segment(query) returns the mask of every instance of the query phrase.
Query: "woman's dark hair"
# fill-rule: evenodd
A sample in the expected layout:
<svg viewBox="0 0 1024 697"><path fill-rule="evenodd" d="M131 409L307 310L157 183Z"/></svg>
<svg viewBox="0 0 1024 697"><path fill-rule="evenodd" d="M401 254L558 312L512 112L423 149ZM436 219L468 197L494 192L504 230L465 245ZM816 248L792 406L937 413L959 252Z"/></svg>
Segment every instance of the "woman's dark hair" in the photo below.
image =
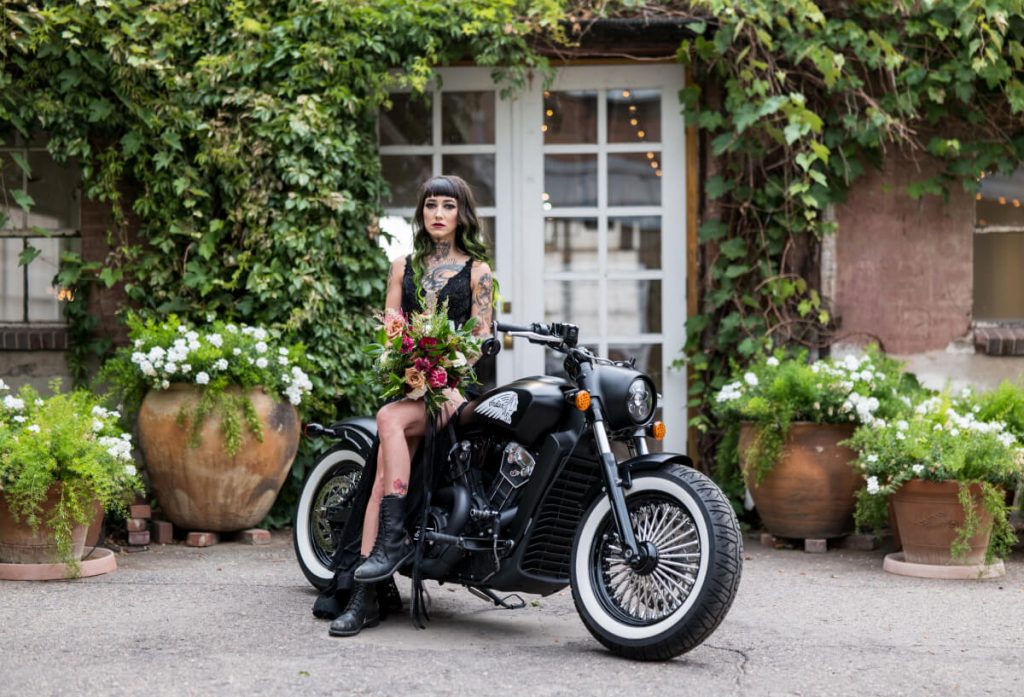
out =
<svg viewBox="0 0 1024 697"><path fill-rule="evenodd" d="M473 259L489 263L486 248L481 238L480 224L477 217L475 200L469 185L460 177L453 175L440 175L426 180L420 187L417 198L418 202L413 221L414 233L412 259L415 285L418 289L423 269L423 261L433 248L433 242L426 229L423 212L426 199L433 196L444 196L456 199L458 206L458 219L455 237L455 244Z"/></svg>

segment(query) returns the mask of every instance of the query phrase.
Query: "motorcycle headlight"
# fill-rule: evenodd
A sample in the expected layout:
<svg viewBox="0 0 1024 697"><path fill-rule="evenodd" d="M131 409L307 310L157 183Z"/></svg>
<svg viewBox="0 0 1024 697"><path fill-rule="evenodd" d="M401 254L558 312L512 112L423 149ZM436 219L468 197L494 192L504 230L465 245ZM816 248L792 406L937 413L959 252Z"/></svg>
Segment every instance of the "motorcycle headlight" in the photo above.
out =
<svg viewBox="0 0 1024 697"><path fill-rule="evenodd" d="M636 423L641 424L649 420L653 413L655 405L654 394L648 381L642 378L636 378L629 386L627 394L627 409L630 416Z"/></svg>

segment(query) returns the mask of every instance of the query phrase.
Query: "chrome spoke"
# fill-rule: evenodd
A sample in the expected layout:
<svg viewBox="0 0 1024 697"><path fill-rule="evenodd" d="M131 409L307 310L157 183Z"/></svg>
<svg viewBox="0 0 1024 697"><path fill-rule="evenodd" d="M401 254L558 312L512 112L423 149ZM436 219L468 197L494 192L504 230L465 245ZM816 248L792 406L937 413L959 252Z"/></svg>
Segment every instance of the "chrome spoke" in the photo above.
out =
<svg viewBox="0 0 1024 697"><path fill-rule="evenodd" d="M695 582L701 556L700 542L696 527L688 512L676 502L659 499L644 502L632 509L629 516L637 542L650 542L657 551L657 562L653 569L638 571L625 562L622 544L613 528L600 539L596 550L600 567L599 582L603 585L606 597L622 616L633 622L655 623L670 615L683 605Z"/></svg>

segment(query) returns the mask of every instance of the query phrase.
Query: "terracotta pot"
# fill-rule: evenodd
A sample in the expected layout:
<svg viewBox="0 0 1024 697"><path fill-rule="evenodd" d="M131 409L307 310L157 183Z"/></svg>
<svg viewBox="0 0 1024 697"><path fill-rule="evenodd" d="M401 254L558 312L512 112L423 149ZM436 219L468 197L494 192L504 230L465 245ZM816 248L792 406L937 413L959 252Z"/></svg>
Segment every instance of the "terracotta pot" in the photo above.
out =
<svg viewBox="0 0 1024 697"><path fill-rule="evenodd" d="M17 520L8 506L5 497L0 493L0 562L22 564L56 564L64 561L58 556L52 530L45 521L49 518L50 512L59 502L60 490L59 485L54 485L42 503L39 528L33 530L23 518ZM88 525L77 525L72 528L72 540L71 557L76 560L81 560L84 554L85 539Z"/></svg>
<svg viewBox="0 0 1024 697"><path fill-rule="evenodd" d="M227 455L221 434L219 415L209 415L202 425L200 445L196 448L189 446L189 428L177 423L180 409L194 410L201 396L200 387L173 383L167 391L149 391L142 403L138 420L140 446L154 493L166 517L175 525L186 530L229 532L253 527L268 513L288 473L297 451L301 429L297 409L286 401L276 401L259 388L248 392L263 429L263 443L255 439L242 420L241 447L236 455Z"/></svg>
<svg viewBox="0 0 1024 697"><path fill-rule="evenodd" d="M954 481L935 482L915 479L907 482L890 497L898 526L906 562L922 564L959 565L973 565L983 563L989 540L991 528L991 516L981 505L981 486L977 484L971 485L970 492L975 504L980 524L978 533L968 540L971 549L965 558L952 560L950 547L964 521L964 512L958 498L959 484Z"/></svg>
<svg viewBox="0 0 1024 697"><path fill-rule="evenodd" d="M779 459L759 484L748 470L744 454L753 442L757 432L754 424L746 423L741 426L739 448L746 482L762 521L769 532L778 537L821 539L843 536L853 530L853 514L856 491L864 486L864 479L851 464L856 455L852 450L837 443L850 437L856 427L851 424L819 424L800 422L793 423Z"/></svg>

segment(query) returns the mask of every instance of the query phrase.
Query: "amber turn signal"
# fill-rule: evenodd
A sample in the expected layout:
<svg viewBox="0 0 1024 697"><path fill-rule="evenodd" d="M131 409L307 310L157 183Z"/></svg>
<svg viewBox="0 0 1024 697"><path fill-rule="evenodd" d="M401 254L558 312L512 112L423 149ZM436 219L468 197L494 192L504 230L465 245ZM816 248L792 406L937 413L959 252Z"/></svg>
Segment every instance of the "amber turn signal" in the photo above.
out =
<svg viewBox="0 0 1024 697"><path fill-rule="evenodd" d="M652 437L657 440L663 440L666 434L666 425L660 421L655 421L649 428L649 432Z"/></svg>
<svg viewBox="0 0 1024 697"><path fill-rule="evenodd" d="M575 394L575 405L578 410L585 411L590 408L591 398L589 392L581 390Z"/></svg>

